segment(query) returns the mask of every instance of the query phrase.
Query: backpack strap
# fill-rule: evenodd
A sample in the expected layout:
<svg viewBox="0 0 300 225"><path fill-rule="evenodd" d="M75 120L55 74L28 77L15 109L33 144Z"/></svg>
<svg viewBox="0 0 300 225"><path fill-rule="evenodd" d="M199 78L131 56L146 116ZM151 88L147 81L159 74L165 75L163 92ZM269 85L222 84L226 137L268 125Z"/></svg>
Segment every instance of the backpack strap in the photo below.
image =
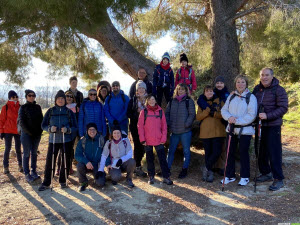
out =
<svg viewBox="0 0 300 225"><path fill-rule="evenodd" d="M148 113L148 111L146 107L144 110L144 126L146 121L146 120Z"/></svg>
<svg viewBox="0 0 300 225"><path fill-rule="evenodd" d="M161 120L162 118L162 110L159 110L159 116Z"/></svg>
<svg viewBox="0 0 300 225"><path fill-rule="evenodd" d="M252 93L250 92L249 91L246 95L246 101L247 105L249 105L250 99Z"/></svg>
<svg viewBox="0 0 300 225"><path fill-rule="evenodd" d="M127 148L127 143L125 139L122 140L125 148Z"/></svg>
<svg viewBox="0 0 300 225"><path fill-rule="evenodd" d="M86 142L86 140L85 135L81 140L82 147L83 149L83 154L85 152Z"/></svg>
<svg viewBox="0 0 300 225"><path fill-rule="evenodd" d="M187 97L185 100L187 110L189 111L189 99L191 98Z"/></svg>
<svg viewBox="0 0 300 225"><path fill-rule="evenodd" d="M148 116L148 111L145 107L144 112L144 125L146 121L147 116L148 117L154 117L158 118L159 117L161 120L162 118L162 110L159 110L159 115L157 116L158 115L152 115Z"/></svg>
<svg viewBox="0 0 300 225"><path fill-rule="evenodd" d="M108 147L109 151L109 155L112 163L111 147L112 143L111 142L113 141L109 141Z"/></svg>

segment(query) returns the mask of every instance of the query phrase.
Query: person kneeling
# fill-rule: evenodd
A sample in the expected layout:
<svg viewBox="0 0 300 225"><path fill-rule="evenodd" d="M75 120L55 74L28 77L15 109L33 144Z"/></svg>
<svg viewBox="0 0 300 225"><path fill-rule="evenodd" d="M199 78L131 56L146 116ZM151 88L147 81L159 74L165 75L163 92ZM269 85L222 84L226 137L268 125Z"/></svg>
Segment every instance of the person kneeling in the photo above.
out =
<svg viewBox="0 0 300 225"><path fill-rule="evenodd" d="M78 143L76 148L75 157L78 163L77 168L80 186L79 191L84 191L88 185L88 180L86 175L88 172L92 172L94 176L95 181L94 181L97 186L102 187L105 185L105 173L98 173L98 166L101 159L101 155L103 150L104 141L104 137L97 133L97 127L95 123L89 123L86 127L87 133ZM106 163L110 165L109 157Z"/></svg>
<svg viewBox="0 0 300 225"><path fill-rule="evenodd" d="M104 173L104 169L106 160L109 156L111 159L111 165L107 166L112 180L112 185L116 185L119 180L120 180L122 176L121 171L124 170L127 172L127 183L130 188L134 187L132 180L133 173L136 167L136 163L132 156L132 148L130 142L128 138L122 138L122 134L120 126L114 126L112 129L112 140L108 140L105 145L101 158L100 166L98 174Z"/></svg>

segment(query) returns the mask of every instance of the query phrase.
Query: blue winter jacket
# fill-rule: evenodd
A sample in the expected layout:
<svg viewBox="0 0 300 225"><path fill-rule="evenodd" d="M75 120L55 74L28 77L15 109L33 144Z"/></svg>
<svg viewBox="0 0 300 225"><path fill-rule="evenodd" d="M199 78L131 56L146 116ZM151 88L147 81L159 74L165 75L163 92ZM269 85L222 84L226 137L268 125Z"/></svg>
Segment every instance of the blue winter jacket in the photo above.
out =
<svg viewBox="0 0 300 225"><path fill-rule="evenodd" d="M164 70L159 63L155 68L154 70L153 77L153 88L152 92L155 96L157 93L157 87L162 86L163 86L164 83L166 83L167 87L170 88L170 95L172 95L174 90L174 75L173 71L170 66L167 70Z"/></svg>
<svg viewBox="0 0 300 225"><path fill-rule="evenodd" d="M129 101L129 97L126 95L124 93L121 89L120 91L116 96L112 91L111 95L106 98L104 107L105 113L105 115L110 124L113 124L113 120L117 120L119 124L128 120L127 115L127 110ZM125 103L123 100L124 97ZM123 94L123 98L122 96ZM109 105L108 103L109 101Z"/></svg>
<svg viewBox="0 0 300 225"><path fill-rule="evenodd" d="M55 106L50 108L46 113L43 119L42 125L41 126L44 131L48 131L50 133L49 137L49 142L53 144L53 139L54 133L50 132L51 126L55 126L57 127L57 131L55 134L55 143L63 143L63 134L60 129L63 127L69 128L67 132L64 136L65 136L65 142L69 142L73 140L76 137L77 133L77 123L75 114L65 106L59 107L61 106Z"/></svg>
<svg viewBox="0 0 300 225"><path fill-rule="evenodd" d="M89 162L91 162L94 168L98 168L102 153L103 149L103 147L105 143L101 143L101 140L100 135L94 136L96 137L92 139L87 133L84 138L80 139L77 145L75 153L75 159L79 162L84 163L85 165ZM111 163L110 157L108 157L106 161L106 165L110 165ZM83 140L85 140L85 144L83 146Z"/></svg>
<svg viewBox="0 0 300 225"><path fill-rule="evenodd" d="M101 103L97 101L94 101L86 100L81 104L80 108L78 120L79 134L80 138L86 134L86 125L90 123L94 123L97 125L97 129L104 137L106 134L106 126L105 115L103 107Z"/></svg>

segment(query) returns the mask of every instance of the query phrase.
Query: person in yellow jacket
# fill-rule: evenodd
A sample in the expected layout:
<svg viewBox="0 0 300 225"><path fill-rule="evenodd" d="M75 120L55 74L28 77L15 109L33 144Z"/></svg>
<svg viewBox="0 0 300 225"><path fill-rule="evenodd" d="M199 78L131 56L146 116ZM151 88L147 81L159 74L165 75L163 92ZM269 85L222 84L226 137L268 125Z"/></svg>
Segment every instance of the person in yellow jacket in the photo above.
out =
<svg viewBox="0 0 300 225"><path fill-rule="evenodd" d="M218 159L221 153L222 149L222 142L226 134L224 126L221 120L222 118L221 109L224 104L224 102L219 99L213 92L213 86L207 85L204 89L203 93L201 97L205 100L206 104L204 104L202 109L199 105L196 117L197 120L201 121L200 130L200 139L202 139L203 144L205 152L205 166L203 169L203 181L212 182L214 178L212 169L214 165Z"/></svg>

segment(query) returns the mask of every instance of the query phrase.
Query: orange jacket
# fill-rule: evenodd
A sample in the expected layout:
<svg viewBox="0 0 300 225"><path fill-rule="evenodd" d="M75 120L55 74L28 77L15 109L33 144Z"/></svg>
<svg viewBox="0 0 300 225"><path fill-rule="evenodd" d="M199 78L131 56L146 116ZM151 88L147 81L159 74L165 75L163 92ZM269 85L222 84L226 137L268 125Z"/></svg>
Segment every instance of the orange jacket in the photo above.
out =
<svg viewBox="0 0 300 225"><path fill-rule="evenodd" d="M18 134L17 125L18 112L20 107L20 105L18 101L16 103L13 101L9 101L2 107L0 115L0 133Z"/></svg>

